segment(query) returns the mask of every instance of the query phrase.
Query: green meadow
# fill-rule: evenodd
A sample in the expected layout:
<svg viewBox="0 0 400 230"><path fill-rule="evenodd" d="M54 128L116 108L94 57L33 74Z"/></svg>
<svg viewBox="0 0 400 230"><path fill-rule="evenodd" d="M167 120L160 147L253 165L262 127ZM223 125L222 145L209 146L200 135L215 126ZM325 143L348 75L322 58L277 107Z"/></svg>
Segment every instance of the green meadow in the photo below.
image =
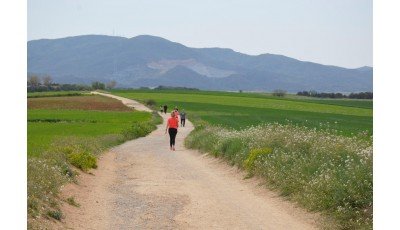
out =
<svg viewBox="0 0 400 230"><path fill-rule="evenodd" d="M372 135L372 110L373 104L372 100L328 99L314 99L292 95L282 98L275 97L269 94L253 93L218 92L196 91L183 91L164 90L160 91L150 90L112 90L113 94L145 102L151 99L156 101L158 107L166 103L170 109L176 106L181 110L184 109L188 114L188 118L196 123L201 120L216 125L221 125L229 128L242 129L246 127L263 123L267 123L294 124L311 128L327 130L331 130L345 136L351 136L366 132L368 136Z"/></svg>
<svg viewBox="0 0 400 230"><path fill-rule="evenodd" d="M55 94L45 93L45 98L28 98L28 156L37 156L48 149L53 143L67 137L77 137L81 138L92 137L98 137L115 134L120 134L128 126L135 122L143 122L148 121L152 118L150 113L135 111L127 108L126 111L115 111L116 105L123 104L116 100L99 96L79 96L66 92ZM81 108L79 109L65 109L63 108L70 97L63 96L58 98L58 95L73 95L73 105L69 104L69 108ZM60 102L58 107L54 107L54 102ZM97 105L98 110L92 106L93 104ZM31 110L30 106L36 108ZM52 98L46 98L52 95Z"/></svg>
<svg viewBox="0 0 400 230"><path fill-rule="evenodd" d="M28 98L46 97L53 97L70 96L77 96L87 94L90 92L80 91L49 91L47 92L28 92L27 95Z"/></svg>
<svg viewBox="0 0 400 230"><path fill-rule="evenodd" d="M57 140L67 137L77 137L81 138L90 137L99 137L112 134L119 134L128 126L135 122L142 122L150 120L152 114L144 112L138 112L100 111L78 110L50 110L37 109L33 110L28 110L28 156L38 156L41 152L45 151Z"/></svg>

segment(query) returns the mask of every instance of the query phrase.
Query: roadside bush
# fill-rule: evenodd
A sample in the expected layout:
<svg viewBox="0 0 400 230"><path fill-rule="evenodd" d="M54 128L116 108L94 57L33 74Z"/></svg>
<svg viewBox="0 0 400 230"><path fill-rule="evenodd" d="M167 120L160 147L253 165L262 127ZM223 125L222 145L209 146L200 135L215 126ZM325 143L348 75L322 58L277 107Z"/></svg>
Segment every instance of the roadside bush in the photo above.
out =
<svg viewBox="0 0 400 230"><path fill-rule="evenodd" d="M163 119L162 118L158 113L157 111L153 111L152 113L152 117L150 123L154 125L155 126L163 123Z"/></svg>
<svg viewBox="0 0 400 230"><path fill-rule="evenodd" d="M52 211L48 211L47 214L48 216L53 218L57 220L61 220L63 216L61 212L62 211L56 210L50 210Z"/></svg>
<svg viewBox="0 0 400 230"><path fill-rule="evenodd" d="M68 159L69 163L70 163L76 167L86 172L90 169L95 168L97 168L97 161L96 157L92 154L88 152L79 152L77 153L71 153L68 155Z"/></svg>
<svg viewBox="0 0 400 230"><path fill-rule="evenodd" d="M80 204L76 202L74 197L68 197L66 200L68 204L69 204L76 207L80 207Z"/></svg>
<svg viewBox="0 0 400 230"><path fill-rule="evenodd" d="M228 138L230 139L225 139L221 140L215 148L213 152L215 156L219 156L220 155L226 159L233 165L235 164L240 166L240 163L244 161L243 160L247 154L248 150L246 146L244 144L241 139L235 138Z"/></svg>
<svg viewBox="0 0 400 230"><path fill-rule="evenodd" d="M150 107L154 107L156 105L156 101L152 99L148 99L150 100L146 100L145 103L146 105Z"/></svg>
<svg viewBox="0 0 400 230"><path fill-rule="evenodd" d="M268 184L270 188L275 189L285 196L297 202L310 210L321 212L333 217L340 228L348 229L361 228L372 228L372 194L373 189L372 174L372 138L368 140L355 137L346 137L333 134L326 131L321 131L293 125L268 124L255 127L250 127L241 131L225 129L220 127L203 127L194 131L186 138L185 145L190 148L196 148L203 152L209 152L216 156L225 158L231 163L244 168L251 175L256 175L264 179Z"/></svg>
<svg viewBox="0 0 400 230"><path fill-rule="evenodd" d="M142 122L136 122L134 123L129 127L122 131L122 135L124 140L128 140L135 139L137 138L146 136L157 128L156 125L160 124L162 123L162 119L158 114L157 112L152 112L152 117L150 121Z"/></svg>
<svg viewBox="0 0 400 230"><path fill-rule="evenodd" d="M194 132L193 130L190 135L185 139L185 145L190 148L197 149L198 149L202 152L207 152L211 153L215 152L215 156L217 156L219 152L215 151L214 152L214 147L217 143L218 140L216 135L213 134L209 129L201 128L196 128Z"/></svg>
<svg viewBox="0 0 400 230"><path fill-rule="evenodd" d="M154 125L147 122L135 122L137 123L133 123L130 127L123 130L122 134L126 140L128 140L146 136L148 134L155 129L155 126Z"/></svg>
<svg viewBox="0 0 400 230"><path fill-rule="evenodd" d="M247 158L243 161L243 165L245 169L249 171L251 174L254 170L255 166L255 161L260 158L272 152L272 149L270 148L263 148L259 149L254 149L250 151ZM260 159L261 161L263 160L261 159Z"/></svg>

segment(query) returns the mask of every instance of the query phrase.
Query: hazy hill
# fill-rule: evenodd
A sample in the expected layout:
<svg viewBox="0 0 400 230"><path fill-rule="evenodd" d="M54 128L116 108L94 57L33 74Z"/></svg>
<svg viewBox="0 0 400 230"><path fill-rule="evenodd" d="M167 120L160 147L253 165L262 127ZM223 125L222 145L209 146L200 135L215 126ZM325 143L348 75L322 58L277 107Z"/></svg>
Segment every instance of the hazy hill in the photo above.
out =
<svg viewBox="0 0 400 230"><path fill-rule="evenodd" d="M49 74L59 83L90 83L95 80L104 81L116 80L119 87L132 87L165 85L174 86L194 87L202 89L225 90L265 90L284 89L292 92L305 90L352 92L359 91L372 91L372 81L373 69L369 67L350 69L301 61L281 55L265 54L254 56L236 52L230 49L220 48L192 48L158 37L144 35L131 38L127 38L97 35L88 35L56 39L42 39L28 42L28 73Z"/></svg>

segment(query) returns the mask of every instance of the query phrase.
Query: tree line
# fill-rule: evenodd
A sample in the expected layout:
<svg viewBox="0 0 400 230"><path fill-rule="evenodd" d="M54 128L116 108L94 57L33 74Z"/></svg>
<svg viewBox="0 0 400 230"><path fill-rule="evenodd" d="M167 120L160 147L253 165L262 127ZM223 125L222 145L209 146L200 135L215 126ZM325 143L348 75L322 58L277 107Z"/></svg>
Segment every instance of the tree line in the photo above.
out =
<svg viewBox="0 0 400 230"><path fill-rule="evenodd" d="M341 98L360 99L373 99L373 93L371 92L367 92L351 93L347 95L342 93L328 93L313 91L300 91L302 92L298 92L297 95L304 96L322 98Z"/></svg>
<svg viewBox="0 0 400 230"><path fill-rule="evenodd" d="M104 83L97 81L93 82L91 85L79 84L59 84L54 82L51 76L45 75L47 76L40 77L36 75L30 75L29 77L28 75L27 86L27 91L29 92L33 92L56 91L83 91L96 90L98 89L103 90L108 89L112 89L116 86L117 82L116 81L112 81L105 83Z"/></svg>

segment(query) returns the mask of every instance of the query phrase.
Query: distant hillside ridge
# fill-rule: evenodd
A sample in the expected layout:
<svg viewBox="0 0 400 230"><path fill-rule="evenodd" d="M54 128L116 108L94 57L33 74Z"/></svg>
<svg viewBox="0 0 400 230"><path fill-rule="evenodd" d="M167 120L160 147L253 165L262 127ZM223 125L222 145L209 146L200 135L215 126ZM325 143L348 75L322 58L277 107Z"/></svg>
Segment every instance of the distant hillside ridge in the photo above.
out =
<svg viewBox="0 0 400 230"><path fill-rule="evenodd" d="M101 81L106 82L114 80L118 83L117 87L133 88L144 87L153 87L161 85L196 88L207 90L230 90L269 91L280 89L292 92L307 90L330 92L350 92L373 91L373 68L368 66L352 69L303 61L281 55L271 54L251 55L243 54L227 48L193 48L155 36L143 35L130 38L100 35L85 35L56 39L44 39L28 41L28 74L50 74L57 83L81 83L88 84L94 81Z"/></svg>

